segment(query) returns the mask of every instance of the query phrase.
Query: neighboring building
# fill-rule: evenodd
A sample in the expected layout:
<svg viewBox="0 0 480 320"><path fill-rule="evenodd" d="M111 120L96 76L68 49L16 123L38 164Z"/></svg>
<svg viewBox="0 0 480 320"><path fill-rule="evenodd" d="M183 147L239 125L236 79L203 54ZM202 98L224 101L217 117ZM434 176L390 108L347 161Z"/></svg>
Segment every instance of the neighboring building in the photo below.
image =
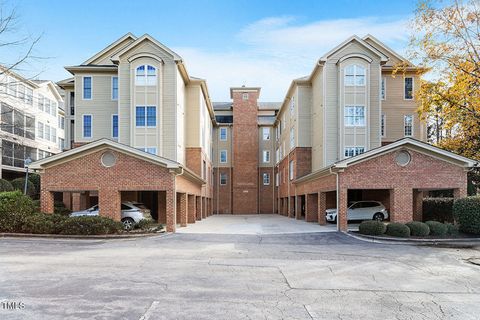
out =
<svg viewBox="0 0 480 320"><path fill-rule="evenodd" d="M64 119L63 100L56 85L52 82L47 80L29 80L6 68L0 66L0 97L1 115L0 136L2 152L0 177L10 180L24 175L25 169L25 159L29 158L33 161L45 158L62 151L64 146Z"/></svg>
<svg viewBox="0 0 480 320"><path fill-rule="evenodd" d="M121 201L138 200L146 203L157 220L167 224L167 231L174 231L178 222L182 226L214 213L231 214L276 213L324 224L326 208L338 208L338 228L347 230L347 207L352 200L379 200L389 209L391 221L421 220L421 201L425 190L452 189L456 198L466 195L467 172L476 162L426 144L426 127L416 113L415 88L423 71L415 66L370 35L363 38L353 36L320 58L310 75L293 81L282 103L259 103L260 87L234 87L229 90L232 102L210 103L205 80L189 77L181 57L148 35L139 38L127 34L80 65L67 67L74 77L60 82L66 100L66 144L71 150L37 162L32 167L42 173L42 207L45 212L52 212L54 196L63 193L63 201L72 208L86 207L98 200L101 214L120 220ZM404 72L394 74L395 65L404 65Z"/></svg>

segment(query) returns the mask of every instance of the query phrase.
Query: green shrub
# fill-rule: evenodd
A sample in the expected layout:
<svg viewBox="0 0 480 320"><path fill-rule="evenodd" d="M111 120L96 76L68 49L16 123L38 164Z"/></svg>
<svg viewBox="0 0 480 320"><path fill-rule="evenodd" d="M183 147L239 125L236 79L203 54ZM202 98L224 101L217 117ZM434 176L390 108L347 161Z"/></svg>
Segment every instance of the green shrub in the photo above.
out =
<svg viewBox="0 0 480 320"><path fill-rule="evenodd" d="M466 233L475 234L480 235L480 196L473 196L460 199L457 199L454 203L453 210L455 218L459 225L459 230Z"/></svg>
<svg viewBox="0 0 480 320"><path fill-rule="evenodd" d="M68 235L89 235L110 234L117 233L123 229L123 225L121 222L117 222L105 217L97 216L81 216L79 217L70 217L64 220L60 225L60 233Z"/></svg>
<svg viewBox="0 0 480 320"><path fill-rule="evenodd" d="M63 202L59 201L57 203L57 200L54 204L54 213L57 214L65 216L69 216L71 212L72 211L67 208L66 208Z"/></svg>
<svg viewBox="0 0 480 320"><path fill-rule="evenodd" d="M386 234L390 236L408 238L410 235L410 231L409 227L404 224L400 223L389 223L387 226Z"/></svg>
<svg viewBox="0 0 480 320"><path fill-rule="evenodd" d="M41 206L40 200L36 199L38 200L33 200L34 210L36 212L40 212Z"/></svg>
<svg viewBox="0 0 480 320"><path fill-rule="evenodd" d="M135 226L135 228L142 229L140 230L145 230L151 228L154 224L154 220L148 219L141 219Z"/></svg>
<svg viewBox="0 0 480 320"><path fill-rule="evenodd" d="M360 234L377 236L380 235L384 234L386 231L386 226L383 222L379 221L363 221L359 226L359 232Z"/></svg>
<svg viewBox="0 0 480 320"><path fill-rule="evenodd" d="M459 230L458 226L450 223L446 223L447 229L447 235L455 236L459 234Z"/></svg>
<svg viewBox="0 0 480 320"><path fill-rule="evenodd" d="M40 234L51 234L55 233L56 228L53 220L47 218L47 214L41 213L35 213L25 217L24 221L21 227L21 232L27 233Z"/></svg>
<svg viewBox="0 0 480 320"><path fill-rule="evenodd" d="M0 192L7 192L12 191L14 190L12 184L8 181L4 179L0 179Z"/></svg>
<svg viewBox="0 0 480 320"><path fill-rule="evenodd" d="M423 221L438 221L443 223L445 222L454 223L454 217L452 208L453 208L454 198L424 198L423 201Z"/></svg>
<svg viewBox="0 0 480 320"><path fill-rule="evenodd" d="M22 225L23 225L27 217L33 214L35 207L33 202L31 198L22 194L20 191L14 191L10 192L4 192L0 193L0 232L21 232Z"/></svg>
<svg viewBox="0 0 480 320"><path fill-rule="evenodd" d="M425 223L429 226L430 230L430 235L435 236L445 236L447 233L448 229L447 225L437 221L428 221Z"/></svg>
<svg viewBox="0 0 480 320"><path fill-rule="evenodd" d="M35 195L39 195L40 193L40 175L35 173L31 173L30 175L29 173L28 180L31 181L33 183L35 190Z"/></svg>
<svg viewBox="0 0 480 320"><path fill-rule="evenodd" d="M24 192L25 182L25 178L18 178L13 180L12 179L11 183L14 190L18 190L19 191ZM31 197L35 196L36 193L34 184L30 181L28 181L27 184L27 195L29 195Z"/></svg>
<svg viewBox="0 0 480 320"><path fill-rule="evenodd" d="M425 223L417 221L411 221L413 222L406 223L406 225L410 230L410 234L411 236L415 236L424 237L429 235L430 234L430 230L429 226Z"/></svg>

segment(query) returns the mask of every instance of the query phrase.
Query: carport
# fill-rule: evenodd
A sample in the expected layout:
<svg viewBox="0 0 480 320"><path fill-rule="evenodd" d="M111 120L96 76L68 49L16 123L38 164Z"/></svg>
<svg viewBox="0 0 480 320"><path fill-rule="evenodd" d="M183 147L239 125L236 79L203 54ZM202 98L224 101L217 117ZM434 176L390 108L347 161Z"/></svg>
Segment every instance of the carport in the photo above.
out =
<svg viewBox="0 0 480 320"><path fill-rule="evenodd" d="M174 232L178 223L182 226L186 226L188 222L192 223L199 217L205 218L208 213L206 206L209 199L202 189L205 181L180 164L161 157L144 152L108 139L102 139L44 159L31 164L31 168L38 172L41 177L41 208L43 212L52 213L54 208L54 192L73 192L83 194L90 192L98 193L99 214L120 221L122 201L137 201L145 203L159 223L166 224L167 231ZM197 216L198 201L203 202L205 206L200 206L200 215Z"/></svg>
<svg viewBox="0 0 480 320"><path fill-rule="evenodd" d="M313 221L316 213L320 224L325 223L325 211L328 206L332 206L332 194L335 194L335 204L334 208L338 208L337 228L344 231L348 229L347 218L347 209L351 201L366 200L374 200L382 202L387 208L392 222L405 222L421 219L421 204L425 190L434 190L451 189L455 198L467 196L467 172L473 167L477 165L475 161L438 148L420 141L409 138L405 138L388 145L373 149L363 154L340 161L328 167L295 180L297 199L306 198L306 221Z"/></svg>

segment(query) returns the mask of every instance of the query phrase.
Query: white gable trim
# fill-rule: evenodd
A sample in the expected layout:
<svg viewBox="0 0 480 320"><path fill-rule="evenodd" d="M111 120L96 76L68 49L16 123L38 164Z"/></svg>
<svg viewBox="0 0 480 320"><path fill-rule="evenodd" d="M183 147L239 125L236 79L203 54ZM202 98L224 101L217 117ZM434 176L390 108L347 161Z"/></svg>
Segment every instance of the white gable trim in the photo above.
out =
<svg viewBox="0 0 480 320"><path fill-rule="evenodd" d="M124 48L113 56L111 58L112 61L119 61L120 56L127 52L141 43L146 40L150 41L170 55L176 60L181 61L182 59L179 55L149 35L148 34L144 34L143 36L137 39L133 42Z"/></svg>
<svg viewBox="0 0 480 320"><path fill-rule="evenodd" d="M99 52L81 64L86 65L90 64L102 55L104 54L125 40L129 38L130 38L135 41L137 39L133 34L129 32Z"/></svg>
<svg viewBox="0 0 480 320"><path fill-rule="evenodd" d="M376 55L381 58L381 61L388 61L388 57L383 54L377 50L357 36L355 34L331 50L319 59L321 60L319 61L327 61L328 58L335 53L350 43L350 42L355 41L357 42Z"/></svg>

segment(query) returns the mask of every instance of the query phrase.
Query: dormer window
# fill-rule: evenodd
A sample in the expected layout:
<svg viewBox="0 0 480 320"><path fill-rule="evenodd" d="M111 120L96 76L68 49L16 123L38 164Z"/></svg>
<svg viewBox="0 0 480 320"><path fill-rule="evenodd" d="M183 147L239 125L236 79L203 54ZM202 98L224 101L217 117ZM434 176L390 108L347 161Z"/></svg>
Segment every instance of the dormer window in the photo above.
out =
<svg viewBox="0 0 480 320"><path fill-rule="evenodd" d="M366 72L365 68L359 65L350 65L345 68L345 85L348 86L364 86L365 84L365 78Z"/></svg>
<svg viewBox="0 0 480 320"><path fill-rule="evenodd" d="M157 69L154 67L150 65L142 65L138 67L137 66L135 75L136 77L136 85L139 86L155 86L157 83Z"/></svg>

